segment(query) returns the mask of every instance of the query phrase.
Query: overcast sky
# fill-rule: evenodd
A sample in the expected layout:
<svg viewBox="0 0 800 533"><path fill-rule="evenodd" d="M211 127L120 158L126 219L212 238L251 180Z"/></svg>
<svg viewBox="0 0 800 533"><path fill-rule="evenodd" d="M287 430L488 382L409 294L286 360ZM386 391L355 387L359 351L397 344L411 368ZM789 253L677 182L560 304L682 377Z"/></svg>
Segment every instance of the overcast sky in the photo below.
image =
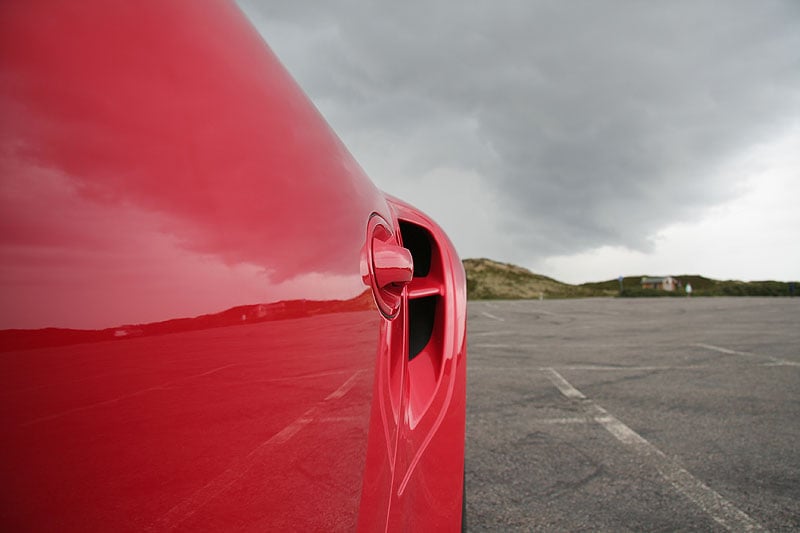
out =
<svg viewBox="0 0 800 533"><path fill-rule="evenodd" d="M697 273L722 279L800 279L800 16L800 1L646 2L528 0L491 2L470 0L420 1L242 0L243 9L371 177L384 190L413 203L435 218L451 236L462 258L481 257L516 263L567 282L594 281L624 275Z"/></svg>

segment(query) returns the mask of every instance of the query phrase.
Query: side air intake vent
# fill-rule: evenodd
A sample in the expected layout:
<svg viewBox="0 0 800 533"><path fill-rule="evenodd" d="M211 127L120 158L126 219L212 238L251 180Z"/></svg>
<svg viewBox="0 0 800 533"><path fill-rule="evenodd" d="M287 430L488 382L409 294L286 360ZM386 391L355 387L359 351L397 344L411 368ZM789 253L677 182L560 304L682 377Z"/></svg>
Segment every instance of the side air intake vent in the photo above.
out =
<svg viewBox="0 0 800 533"><path fill-rule="evenodd" d="M427 230L419 226L401 220L399 224L404 247L408 249L411 253L414 261L413 277L424 277L429 274L431 267L432 250L431 237Z"/></svg>
<svg viewBox="0 0 800 533"><path fill-rule="evenodd" d="M451 244L440 228L426 216L407 204L390 198L397 217L397 229L403 246L414 259L411 280L404 289L403 335L407 349L405 356L407 378L403 381L407 407L406 414L410 430L434 431L439 419L434 416L444 404L451 400L450 393L456 381L464 379L462 362L465 352L466 284L463 268Z"/></svg>
<svg viewBox="0 0 800 533"><path fill-rule="evenodd" d="M443 280L444 270L441 253L437 242L426 227L400 218L399 225L403 246L411 252L414 266L412 280L407 286L408 306L407 338L408 346L409 404L412 419L416 419L423 414L434 395L441 372L443 361L444 320L443 309L445 293Z"/></svg>
<svg viewBox="0 0 800 533"><path fill-rule="evenodd" d="M422 226L400 219L399 224L403 246L411 252L414 266L412 280L409 285L408 296L408 331L409 361L415 359L426 347L430 343L437 320L437 308L441 295L441 262L437 247L433 238L428 230Z"/></svg>
<svg viewBox="0 0 800 533"><path fill-rule="evenodd" d="M409 301L409 361L413 360L428 344L431 338L433 332L439 296L429 296Z"/></svg>

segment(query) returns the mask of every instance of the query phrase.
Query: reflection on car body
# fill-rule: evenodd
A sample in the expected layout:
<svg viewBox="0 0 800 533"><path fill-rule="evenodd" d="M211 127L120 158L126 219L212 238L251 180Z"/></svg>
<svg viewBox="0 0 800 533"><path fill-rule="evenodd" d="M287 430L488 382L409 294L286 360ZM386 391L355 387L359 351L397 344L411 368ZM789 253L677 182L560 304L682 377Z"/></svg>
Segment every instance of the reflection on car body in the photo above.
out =
<svg viewBox="0 0 800 533"><path fill-rule="evenodd" d="M3 118L0 128L2 310L0 316L3 444L2 527L9 530L434 530L458 530L462 511L465 387L465 279L459 259L442 229L418 210L377 190L234 4L215 2L135 4L92 0L84 2L4 2L0 7L0 102ZM376 215L384 222L383 244L395 254L376 260L371 246ZM382 289L397 294L397 312L386 314L379 306Z"/></svg>

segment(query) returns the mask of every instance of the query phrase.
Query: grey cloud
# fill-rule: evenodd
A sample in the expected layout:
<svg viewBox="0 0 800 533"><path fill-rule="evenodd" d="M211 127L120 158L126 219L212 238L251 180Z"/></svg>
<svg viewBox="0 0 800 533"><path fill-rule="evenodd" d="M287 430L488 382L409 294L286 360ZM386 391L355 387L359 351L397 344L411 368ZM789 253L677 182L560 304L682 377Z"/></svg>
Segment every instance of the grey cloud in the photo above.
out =
<svg viewBox="0 0 800 533"><path fill-rule="evenodd" d="M800 117L800 10L796 2L569 2L551 1L465 2L288 2L248 0L241 5L330 121L376 181L390 192L401 191L409 201L426 204L424 188L408 186L437 168L447 167L477 173L496 201L494 232L502 232L515 248L488 251L510 260L576 252L608 244L647 249L647 237L673 221L689 220L734 194L735 185L718 170L748 147L769 138ZM455 209L440 197L432 215L449 220L448 231L459 233L453 213L470 212L470 207ZM464 234L455 240L465 255L481 254ZM383 156L397 167L390 178L380 166ZM459 196L460 201L480 203L483 198Z"/></svg>

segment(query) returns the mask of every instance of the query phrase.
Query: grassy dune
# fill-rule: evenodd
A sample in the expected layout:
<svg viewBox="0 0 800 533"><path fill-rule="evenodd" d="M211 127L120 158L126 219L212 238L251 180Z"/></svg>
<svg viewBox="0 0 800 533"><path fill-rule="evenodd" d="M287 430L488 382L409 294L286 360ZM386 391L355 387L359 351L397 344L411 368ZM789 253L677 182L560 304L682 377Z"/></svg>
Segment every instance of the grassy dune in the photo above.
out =
<svg viewBox="0 0 800 533"><path fill-rule="evenodd" d="M617 291L610 292L606 290L567 284L548 277L536 274L525 268L510 264L497 262L483 258L478 259L467 259L463 261L467 277L468 299L514 299L549 298L566 298L614 295Z"/></svg>
<svg viewBox="0 0 800 533"><path fill-rule="evenodd" d="M620 295L618 279L573 285L534 273L527 269L511 264L498 262L483 258L479 259L467 259L463 261L467 276L468 298L477 300L484 299L511 299L566 298L609 296L638 297L685 296L683 290L672 292L640 288L642 276L628 276L623 278L623 291ZM717 280L697 275L673 276L685 286L688 282L692 285L694 297L701 296L790 296L790 286L788 282L768 281L745 282L734 280ZM800 296L800 284L795 284L795 295Z"/></svg>

